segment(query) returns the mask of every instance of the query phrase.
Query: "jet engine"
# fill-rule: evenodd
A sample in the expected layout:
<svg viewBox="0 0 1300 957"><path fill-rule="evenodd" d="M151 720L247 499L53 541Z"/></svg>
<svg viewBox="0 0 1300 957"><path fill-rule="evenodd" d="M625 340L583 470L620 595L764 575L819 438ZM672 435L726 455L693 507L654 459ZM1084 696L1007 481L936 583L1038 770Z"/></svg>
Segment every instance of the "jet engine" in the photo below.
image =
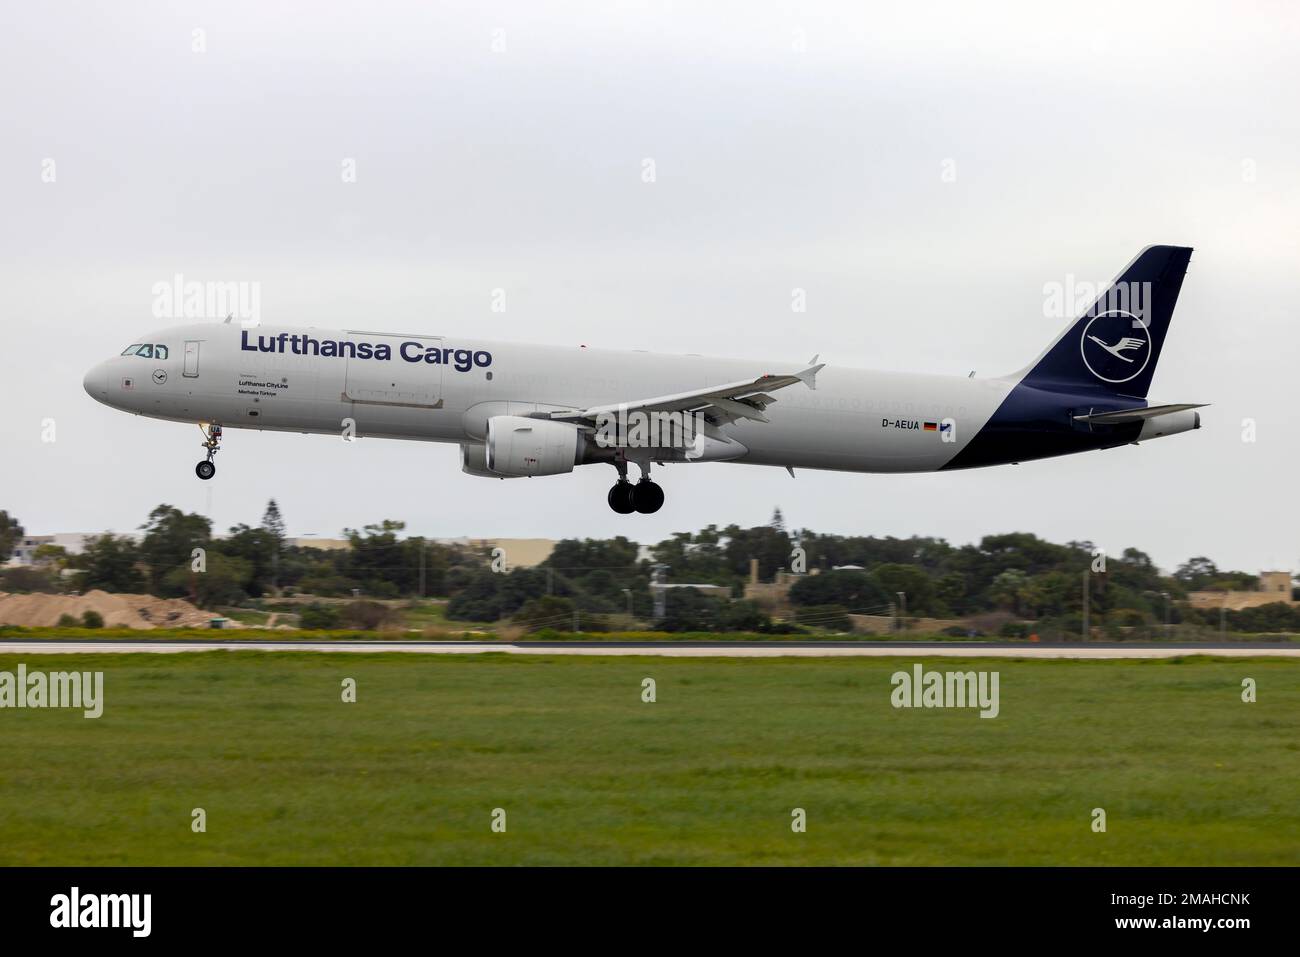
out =
<svg viewBox="0 0 1300 957"><path fill-rule="evenodd" d="M462 443L460 446L462 471L467 474L475 476L499 479L503 480L512 476L499 475L487 469L486 460L486 446L481 443Z"/></svg>
<svg viewBox="0 0 1300 957"><path fill-rule="evenodd" d="M510 477L563 474L571 472L580 459L584 443L583 431L570 423L517 416L502 415L488 418L484 465L493 475Z"/></svg>

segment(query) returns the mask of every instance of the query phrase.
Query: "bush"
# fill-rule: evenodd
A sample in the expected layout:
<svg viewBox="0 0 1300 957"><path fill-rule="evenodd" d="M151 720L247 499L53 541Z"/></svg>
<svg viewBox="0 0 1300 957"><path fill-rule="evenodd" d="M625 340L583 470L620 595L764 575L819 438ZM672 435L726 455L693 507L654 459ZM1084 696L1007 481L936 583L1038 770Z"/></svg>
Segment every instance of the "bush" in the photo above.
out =
<svg viewBox="0 0 1300 957"><path fill-rule="evenodd" d="M824 628L829 630L842 632L851 630L851 624L847 611L843 606L832 604L824 605L806 605L796 609L795 620L802 625Z"/></svg>
<svg viewBox="0 0 1300 957"><path fill-rule="evenodd" d="M394 610L379 602L364 600L357 600L344 605L340 612L341 621L345 627L371 631L395 625L400 617Z"/></svg>
<svg viewBox="0 0 1300 957"><path fill-rule="evenodd" d="M72 628L81 627L81 621L71 614L63 613L59 618L56 627L61 628Z"/></svg>
<svg viewBox="0 0 1300 957"><path fill-rule="evenodd" d="M82 626L89 629L99 629L104 627L104 619L99 613L93 610L88 610L83 613L82 620Z"/></svg>
<svg viewBox="0 0 1300 957"><path fill-rule="evenodd" d="M1228 628L1235 631L1262 632L1292 632L1300 631L1300 609L1279 602L1225 613Z"/></svg>
<svg viewBox="0 0 1300 957"><path fill-rule="evenodd" d="M718 624L721 600L711 595L705 594L693 588L676 588L668 591L665 597L665 616L658 624L663 631L672 632L685 632L698 631L715 632L719 630Z"/></svg>
<svg viewBox="0 0 1300 957"><path fill-rule="evenodd" d="M331 630L338 629L342 622L341 616L336 609L324 606L317 602L302 609L299 616L299 625L301 629L320 630Z"/></svg>
<svg viewBox="0 0 1300 957"><path fill-rule="evenodd" d="M1027 638L1031 630L1029 623L1018 621L1005 621L1000 627L998 633L1000 637L1007 638Z"/></svg>
<svg viewBox="0 0 1300 957"><path fill-rule="evenodd" d="M528 600L514 615L511 621L523 627L525 632L532 633L545 629L559 629L566 630L572 627L574 616L574 604L569 598L547 595Z"/></svg>
<svg viewBox="0 0 1300 957"><path fill-rule="evenodd" d="M0 572L0 591L23 593L39 592L44 593L56 593L62 590L57 570L50 568L35 568L19 566Z"/></svg>
<svg viewBox="0 0 1300 957"><path fill-rule="evenodd" d="M718 609L716 625L718 631L729 632L762 631L771 625L770 617L753 602L746 600L736 600L722 603Z"/></svg>

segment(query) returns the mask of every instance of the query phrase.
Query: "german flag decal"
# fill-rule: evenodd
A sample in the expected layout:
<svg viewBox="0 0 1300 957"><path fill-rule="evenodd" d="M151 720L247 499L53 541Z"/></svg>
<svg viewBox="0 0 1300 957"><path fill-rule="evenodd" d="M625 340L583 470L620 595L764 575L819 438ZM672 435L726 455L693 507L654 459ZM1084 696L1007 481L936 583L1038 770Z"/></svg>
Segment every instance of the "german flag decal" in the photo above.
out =
<svg viewBox="0 0 1300 957"><path fill-rule="evenodd" d="M929 432L933 432L938 430L938 426L936 422L924 422L923 427L924 431Z"/></svg>

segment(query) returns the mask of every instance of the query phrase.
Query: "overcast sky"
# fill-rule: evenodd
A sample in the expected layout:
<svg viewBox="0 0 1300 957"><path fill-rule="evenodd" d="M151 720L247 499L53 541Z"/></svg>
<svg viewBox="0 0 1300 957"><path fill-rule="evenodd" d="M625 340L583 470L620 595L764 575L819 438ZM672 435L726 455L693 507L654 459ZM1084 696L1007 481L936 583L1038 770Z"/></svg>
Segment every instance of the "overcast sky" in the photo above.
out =
<svg viewBox="0 0 1300 957"><path fill-rule="evenodd" d="M1300 566L1295 500L1300 219L1300 13L1289 3L863 4L760 3L708 4L394 3L221 3L10 4L0 18L0 335L5 412L0 421L0 502L33 533L134 529L160 501L209 514L217 528L258 520L268 497L278 498L292 534L326 535L390 517L427 536L629 537L646 543L713 523L763 524L779 504L790 525L837 533L942 536L957 544L1013 530L1148 550L1166 570L1194 554L1247 570ZM197 481L198 429L119 414L82 392L84 370L154 328L152 285L172 279L259 282L262 320L778 360L958 374L1013 372L1037 355L1066 323L1044 315L1044 284L1108 280L1147 243L1197 248L1151 391L1152 401L1207 402L1201 431L1133 447L1011 467L918 476L835 474L716 464L662 469L668 504L656 516L614 516L603 500L614 470L592 465L570 476L498 483L461 474L456 446L228 431L215 481ZM806 289L807 313L791 313L792 289ZM505 289L506 312L491 311L495 288ZM1243 419L1255 420L1257 441L1243 442ZM42 442L44 419L56 422L56 442Z"/></svg>

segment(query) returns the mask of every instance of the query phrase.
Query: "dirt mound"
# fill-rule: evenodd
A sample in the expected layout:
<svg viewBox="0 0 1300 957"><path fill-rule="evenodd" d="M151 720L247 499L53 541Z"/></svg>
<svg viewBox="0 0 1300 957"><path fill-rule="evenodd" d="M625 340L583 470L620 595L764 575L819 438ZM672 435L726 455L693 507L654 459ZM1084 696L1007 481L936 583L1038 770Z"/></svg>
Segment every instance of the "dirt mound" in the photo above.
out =
<svg viewBox="0 0 1300 957"><path fill-rule="evenodd" d="M0 623L28 627L52 627L57 625L60 617L66 614L80 620L86 611L92 610L100 614L106 627L125 627L144 630L162 627L204 627L215 614L201 610L184 599L162 599L147 595L129 594L111 594L97 589L80 596L44 594L16 594L0 593Z"/></svg>

